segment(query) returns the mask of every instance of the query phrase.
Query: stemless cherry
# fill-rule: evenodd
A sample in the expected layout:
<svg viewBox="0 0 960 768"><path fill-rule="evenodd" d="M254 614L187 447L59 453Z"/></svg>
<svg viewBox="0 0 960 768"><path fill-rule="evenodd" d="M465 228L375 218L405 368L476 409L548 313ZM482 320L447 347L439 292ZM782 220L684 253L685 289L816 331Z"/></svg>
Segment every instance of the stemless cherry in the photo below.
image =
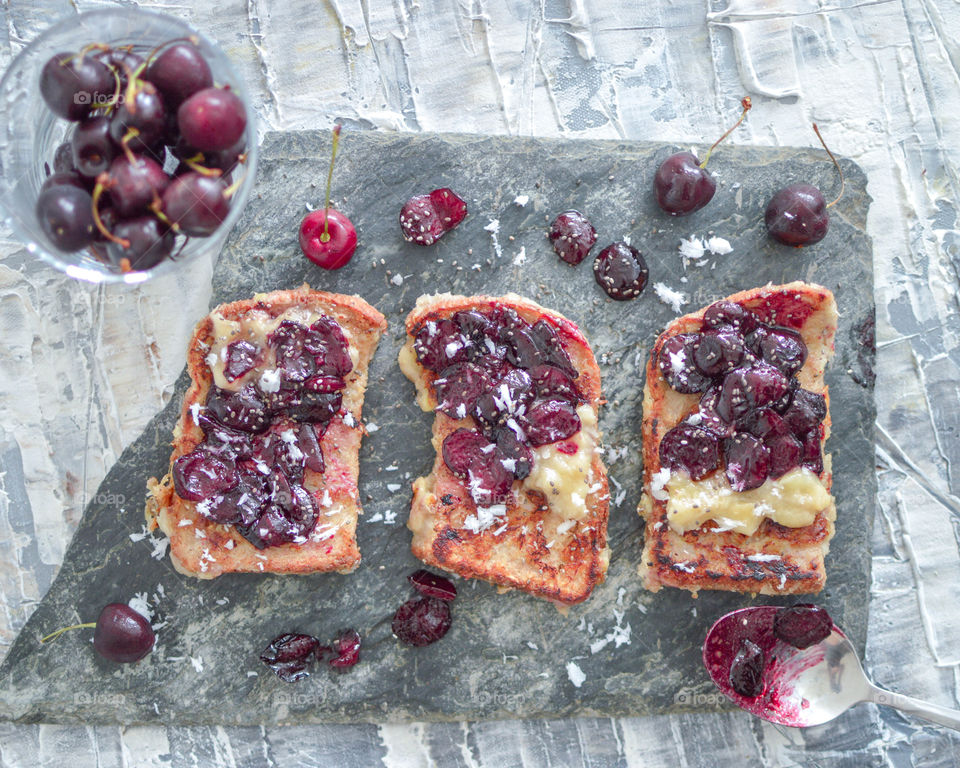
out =
<svg viewBox="0 0 960 768"><path fill-rule="evenodd" d="M658 355L658 366L665 380L672 389L683 394L692 394L705 391L710 385L711 381L698 367L695 361L694 354L699 341L699 334L677 334L666 339L662 345Z"/></svg>
<svg viewBox="0 0 960 768"><path fill-rule="evenodd" d="M183 139L191 146L203 152L223 150L235 144L241 137L246 129L247 119L243 102L228 88L208 87L194 93L181 104L177 110L178 122Z"/></svg>
<svg viewBox="0 0 960 768"><path fill-rule="evenodd" d="M112 262L127 270L145 270L154 266L171 254L175 243L175 234L150 214L119 221L110 233L117 239L107 244L107 253Z"/></svg>
<svg viewBox="0 0 960 768"><path fill-rule="evenodd" d="M423 647L438 641L449 631L451 624L451 614L449 602L431 597L423 597L410 600L400 606L394 615L391 626L394 635L405 644L417 647Z"/></svg>
<svg viewBox="0 0 960 768"><path fill-rule="evenodd" d="M175 492L184 500L199 502L213 496L227 492L237 485L238 479L235 465L231 460L202 447L199 447L193 451L180 457L174 462L172 473Z"/></svg>
<svg viewBox="0 0 960 768"><path fill-rule="evenodd" d="M92 198L86 190L70 184L63 184L48 188L39 195L36 205L36 214L43 230L57 248L69 252L78 250L92 243L96 238L96 230L92 210Z"/></svg>
<svg viewBox="0 0 960 768"><path fill-rule="evenodd" d="M197 47L189 43L183 42L169 46L153 59L147 69L144 78L154 84L161 92L169 108L176 109L185 100L197 92L213 85L213 78L209 65Z"/></svg>
<svg viewBox="0 0 960 768"><path fill-rule="evenodd" d="M595 280L610 298L619 301L630 300L640 295L647 283L649 272L646 262L639 250L623 242L615 242L600 252L594 261L593 267Z"/></svg>
<svg viewBox="0 0 960 768"><path fill-rule="evenodd" d="M349 262L355 251L357 244L357 235L355 227L347 216L330 207L330 195L333 170L342 126L336 125L333 130L331 157L327 178L325 206L323 210L312 211L303 218L299 231L299 243L302 251L307 258L322 268L331 270L341 268Z"/></svg>
<svg viewBox="0 0 960 768"><path fill-rule="evenodd" d="M703 320L703 328L721 328L727 326L731 326L743 335L751 333L757 326L757 318L752 312L733 302L724 300L713 303L704 311Z"/></svg>
<svg viewBox="0 0 960 768"><path fill-rule="evenodd" d="M833 621L824 607L812 604L798 604L780 610L775 614L773 627L774 635L782 641L798 649L803 650L825 639L833 632Z"/></svg>
<svg viewBox="0 0 960 768"><path fill-rule="evenodd" d="M709 329L701 333L694 346L694 361L700 371L709 376L716 377L736 368L742 360L744 352L744 344L743 337L731 328L722 328L718 329Z"/></svg>
<svg viewBox="0 0 960 768"><path fill-rule="evenodd" d="M829 227L829 209L841 199L844 189L843 172L838 162L824 141L815 122L813 128L817 136L833 163L840 177L841 187L838 196L828 204L819 189L811 185L800 183L790 185L778 191L768 203L765 213L765 225L771 237L784 245L800 247L814 244L821 241L826 235Z"/></svg>
<svg viewBox="0 0 960 768"><path fill-rule="evenodd" d="M654 190L658 205L664 211L675 216L686 215L702 208L710 202L716 192L716 180L705 168L714 149L734 130L741 124L752 105L749 96L740 101L743 110L739 120L711 146L701 163L694 154L687 152L680 152L670 156L658 167L654 177Z"/></svg>
<svg viewBox="0 0 960 768"><path fill-rule="evenodd" d="M597 235L595 228L586 216L577 210L567 210L558 215L553 222L548 233L549 238L553 244L554 251L564 261L572 265L576 265L582 262L592 248L596 241Z"/></svg>
<svg viewBox="0 0 960 768"><path fill-rule="evenodd" d="M175 178L163 192L161 206L164 214L172 226L178 231L189 236L205 237L213 234L228 215L230 206L228 189L220 179L195 172L190 172Z"/></svg>
<svg viewBox="0 0 960 768"><path fill-rule="evenodd" d="M725 447L726 463L726 474L732 489L739 492L753 489L762 485L769 475L770 461L770 451L759 439L747 433L738 433L726 441Z"/></svg>
<svg viewBox="0 0 960 768"><path fill-rule="evenodd" d="M660 443L659 454L661 465L672 469L686 471L693 480L699 480L718 468L720 460L720 446L718 437L707 429L683 423L666 432Z"/></svg>
<svg viewBox="0 0 960 768"><path fill-rule="evenodd" d="M71 139L74 165L80 174L91 179L108 170L113 159L117 152L117 147L111 136L110 129L110 119L103 115L95 115L80 121Z"/></svg>
<svg viewBox="0 0 960 768"><path fill-rule="evenodd" d="M115 81L109 68L93 55L70 53L58 53L48 60L41 71L40 82L40 93L50 110L59 117L73 122L85 117L93 107L95 101L115 92Z"/></svg>

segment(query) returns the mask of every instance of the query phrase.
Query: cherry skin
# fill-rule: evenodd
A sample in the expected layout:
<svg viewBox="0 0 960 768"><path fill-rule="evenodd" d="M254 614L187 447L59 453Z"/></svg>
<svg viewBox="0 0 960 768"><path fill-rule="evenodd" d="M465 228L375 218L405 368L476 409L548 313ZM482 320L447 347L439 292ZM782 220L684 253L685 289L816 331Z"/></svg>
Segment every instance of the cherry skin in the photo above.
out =
<svg viewBox="0 0 960 768"><path fill-rule="evenodd" d="M349 218L337 210L328 208L310 212L302 220L299 231L299 244L305 256L314 263L325 269L332 270L341 268L351 260L357 245L357 232Z"/></svg>
<svg viewBox="0 0 960 768"><path fill-rule="evenodd" d="M106 659L120 663L130 663L138 661L150 653L155 645L155 633L146 618L126 604L112 602L103 608L96 623L94 638L94 649Z"/></svg>
<svg viewBox="0 0 960 768"><path fill-rule="evenodd" d="M687 215L704 207L711 201L715 193L717 184L712 174L700 165L699 159L689 152L681 152L670 156L659 166L654 178L654 189L658 205L666 212L675 216Z"/></svg>
<svg viewBox="0 0 960 768"><path fill-rule="evenodd" d="M816 187L806 184L794 184L781 189L770 201L765 212L765 224L771 237L784 245L800 247L817 243L826 236L829 224L829 214L824 196Z"/></svg>

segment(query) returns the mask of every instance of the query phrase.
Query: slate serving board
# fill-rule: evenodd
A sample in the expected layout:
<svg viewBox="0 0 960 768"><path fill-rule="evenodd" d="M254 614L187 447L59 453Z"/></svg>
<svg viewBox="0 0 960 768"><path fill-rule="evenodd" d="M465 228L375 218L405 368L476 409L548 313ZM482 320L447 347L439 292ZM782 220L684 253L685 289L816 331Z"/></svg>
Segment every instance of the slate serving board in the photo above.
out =
<svg viewBox="0 0 960 768"><path fill-rule="evenodd" d="M187 380L182 375L171 402L123 454L89 505L53 586L16 641L0 670L0 718L28 721L239 725L328 721L494 718L524 716L622 715L725 708L700 664L700 645L708 627L721 613L752 603L750 596L705 592L696 600L681 591L644 592L635 575L642 543L639 517L641 396L646 355L658 332L676 313L653 294L657 281L688 294L686 312L742 288L803 278L834 289L841 311L836 358L828 373L832 404L837 533L828 561L829 585L820 598L862 651L865 639L870 568L869 544L875 492L871 350L862 343L874 320L871 244L864 231L869 200L863 171L845 160L846 193L833 210L830 232L820 245L796 251L768 241L762 223L763 206L777 187L794 180L817 184L829 196L838 187L834 169L822 151L725 146L710 162L722 183L709 207L689 217L673 219L657 210L649 188L656 165L675 148L641 143L357 132L344 135L334 185L334 203L355 222L362 241L351 264L336 273L324 272L300 256L296 231L307 202L320 207L329 153L328 133L270 134L264 143L256 193L218 262L214 276L214 304L307 282L317 288L360 294L386 314L390 325L373 362L364 416L380 428L364 440L359 484L366 512L357 529L364 562L354 574L293 577L234 575L203 582L176 574L167 557L151 558L156 541L140 537L145 479L166 469L171 432ZM394 360L403 338L403 319L421 293L439 291L495 294L516 290L566 314L583 328L601 363L607 405L600 416L607 449L621 449L608 467L615 482L609 534L612 556L607 580L586 603L562 614L551 605L521 593L499 594L491 585L461 582L452 629L442 642L424 649L402 648L389 632L390 615L412 593L404 578L416 567L405 523L412 479L431 468L430 415L420 412ZM626 235L647 257L652 285L634 302L610 302L595 284L589 260L574 269L557 260L544 236L549 219L570 206L587 212L600 233L596 250ZM126 601L137 591L150 596L161 626L156 650L138 665L118 666L100 659L89 646L90 630L69 633L42 647L39 637L73 620L92 621L106 601ZM326 638L348 624L364 634L363 662L346 674L319 673L295 686L282 683L256 660L265 643L283 631L305 631ZM470 213L462 225L430 249L403 243L396 218L408 196L449 185L467 200ZM712 233L730 240L734 252L685 268L677 251L681 238ZM570 660L586 675L578 688L567 675Z"/></svg>

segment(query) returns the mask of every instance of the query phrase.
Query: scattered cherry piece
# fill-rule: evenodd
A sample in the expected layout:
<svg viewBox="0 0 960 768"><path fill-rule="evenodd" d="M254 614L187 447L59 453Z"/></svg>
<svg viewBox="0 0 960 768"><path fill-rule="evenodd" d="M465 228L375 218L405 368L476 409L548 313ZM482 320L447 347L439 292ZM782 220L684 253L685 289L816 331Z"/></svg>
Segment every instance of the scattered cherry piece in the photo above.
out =
<svg viewBox="0 0 960 768"><path fill-rule="evenodd" d="M549 238L553 244L554 251L564 261L572 265L576 265L582 262L592 248L596 241L597 235L595 228L586 216L577 210L568 210L559 214L554 220L548 233Z"/></svg>
<svg viewBox="0 0 960 768"><path fill-rule="evenodd" d="M342 629L335 638L331 649L337 654L326 662L332 667L338 669L344 669L354 666L360 659L361 637L355 629Z"/></svg>
<svg viewBox="0 0 960 768"><path fill-rule="evenodd" d="M419 569L408 576L408 580L415 589L425 596L447 601L453 601L457 595L457 589L451 580L447 578L423 569Z"/></svg>
<svg viewBox="0 0 960 768"><path fill-rule="evenodd" d="M827 638L833 632L833 621L824 607L812 604L798 604L793 606L782 609L775 614L773 630L776 637L786 643L798 649L803 650Z"/></svg>
<svg viewBox="0 0 960 768"><path fill-rule="evenodd" d="M310 673L309 668L320 645L318 639L312 636L304 634L285 633L273 639L261 653L259 658L265 664L282 680L289 683L296 682L309 677Z"/></svg>
<svg viewBox="0 0 960 768"><path fill-rule="evenodd" d="M757 644L748 639L743 639L730 667L729 676L730 685L734 691L743 696L751 698L761 695L763 689L763 670L765 662L763 651Z"/></svg>
<svg viewBox="0 0 960 768"><path fill-rule="evenodd" d="M449 602L431 597L421 597L409 600L398 608L391 623L391 628L395 636L405 644L417 647L427 646L441 639L451 627L451 614Z"/></svg>
<svg viewBox="0 0 960 768"><path fill-rule="evenodd" d="M401 209L399 219L403 238L408 242L424 246L432 245L445 234L459 225L467 214L467 204L449 188L438 188L428 194L415 196L409 199Z"/></svg>
<svg viewBox="0 0 960 768"><path fill-rule="evenodd" d="M647 284L649 272L646 262L639 250L623 242L616 242L601 251L595 259L593 267L595 280L611 299L625 301L638 297Z"/></svg>

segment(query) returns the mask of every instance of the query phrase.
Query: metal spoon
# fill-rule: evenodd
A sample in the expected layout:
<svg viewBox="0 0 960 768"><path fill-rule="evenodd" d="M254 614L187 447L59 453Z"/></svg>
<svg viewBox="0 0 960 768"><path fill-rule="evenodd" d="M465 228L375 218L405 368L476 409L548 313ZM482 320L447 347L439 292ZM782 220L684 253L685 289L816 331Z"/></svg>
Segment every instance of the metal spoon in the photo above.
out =
<svg viewBox="0 0 960 768"><path fill-rule="evenodd" d="M832 633L825 639L801 651L776 638L773 633L773 618L780 608L776 606L756 606L735 611L722 616L708 632L703 648L704 663L713 681L724 694L742 708L768 721L794 727L805 727L827 723L861 701L882 704L960 731L960 712L882 689L871 682L865 675L854 647L841 630L834 625ZM759 696L745 697L733 690L730 680L730 665L744 639L752 640L764 650L763 691Z"/></svg>

